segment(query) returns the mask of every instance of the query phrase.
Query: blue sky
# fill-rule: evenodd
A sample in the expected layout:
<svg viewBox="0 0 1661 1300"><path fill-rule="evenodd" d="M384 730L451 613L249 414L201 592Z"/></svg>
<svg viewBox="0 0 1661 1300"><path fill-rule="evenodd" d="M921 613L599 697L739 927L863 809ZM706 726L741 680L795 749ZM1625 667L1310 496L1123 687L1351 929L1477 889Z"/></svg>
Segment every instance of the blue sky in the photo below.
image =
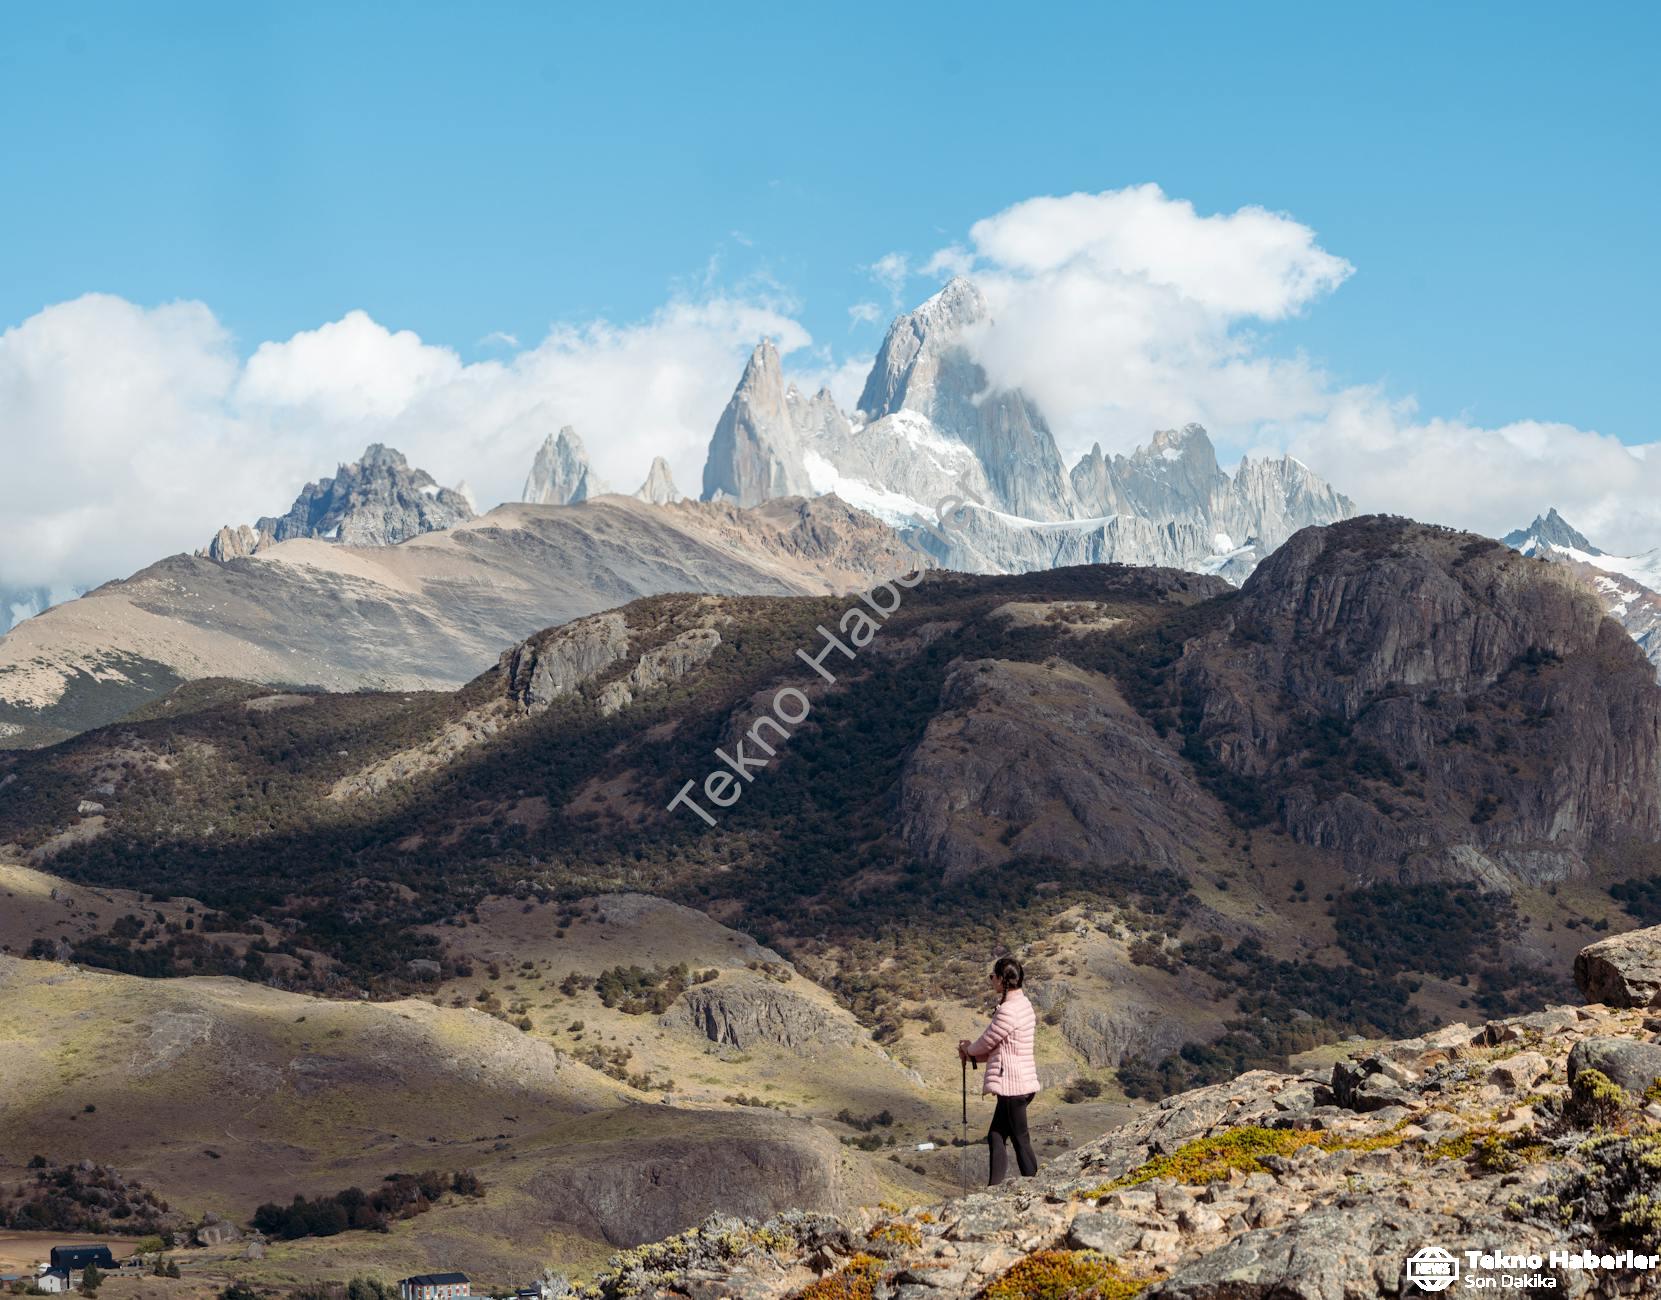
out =
<svg viewBox="0 0 1661 1300"><path fill-rule="evenodd" d="M0 324L14 325L46 305L99 289L148 306L183 297L205 301L247 349L361 308L382 323L479 357L494 330L536 340L554 320L635 319L711 272L728 287L776 280L817 340L849 353L874 347L880 326L849 323L850 304L883 298L862 269L892 249L925 256L1007 205L1029 197L1153 181L1207 213L1254 203L1290 213L1357 269L1348 284L1276 332L1275 347L1305 347L1348 383L1382 379L1429 410L1495 424L1526 417L1569 422L1642 443L1656 437L1657 10L1652 6L1079 5L1016 14L1000 6L107 5L8 6L0 16L0 139L8 201L0 206Z"/></svg>
<svg viewBox="0 0 1661 1300"><path fill-rule="evenodd" d="M515 498L537 443L566 422L582 430L603 476L628 491L662 453L683 489L697 490L707 438L757 336L776 337L794 374L851 402L888 318L939 287L941 250L965 250L999 317L980 354L994 380L1035 394L1070 461L1097 438L1119 451L1190 418L1210 427L1226 465L1247 451L1292 452L1369 510L1386 510L1499 535L1554 505L1606 549L1661 547L1661 433L1657 429L1657 6L1069 4L1020 13L992 5L643 6L108 3L0 6L0 519L0 588L85 586L201 544L220 526L283 511L302 484L384 440L447 483L470 482L483 508ZM912 273L888 283L871 268L896 254Z"/></svg>

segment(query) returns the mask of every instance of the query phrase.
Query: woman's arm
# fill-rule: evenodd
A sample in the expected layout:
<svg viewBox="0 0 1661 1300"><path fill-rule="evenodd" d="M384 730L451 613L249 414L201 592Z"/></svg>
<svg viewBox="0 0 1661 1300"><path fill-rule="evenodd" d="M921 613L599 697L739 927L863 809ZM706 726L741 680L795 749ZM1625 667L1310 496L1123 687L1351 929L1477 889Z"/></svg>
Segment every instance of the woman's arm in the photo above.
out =
<svg viewBox="0 0 1661 1300"><path fill-rule="evenodd" d="M967 1056L978 1061L984 1061L998 1045L1008 1038L1013 1029L1013 1017L1001 1003L991 1021L981 1036L964 1051Z"/></svg>

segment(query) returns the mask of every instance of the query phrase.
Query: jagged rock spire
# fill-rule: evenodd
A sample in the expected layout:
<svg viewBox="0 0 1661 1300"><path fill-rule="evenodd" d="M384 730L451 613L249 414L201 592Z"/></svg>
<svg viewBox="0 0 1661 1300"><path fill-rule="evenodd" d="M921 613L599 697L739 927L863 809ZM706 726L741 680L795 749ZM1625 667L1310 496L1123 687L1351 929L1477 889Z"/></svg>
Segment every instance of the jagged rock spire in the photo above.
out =
<svg viewBox="0 0 1661 1300"><path fill-rule="evenodd" d="M812 488L791 419L779 355L771 340L763 340L757 345L711 439L703 475L703 499L730 499L745 508L776 497L811 494Z"/></svg>
<svg viewBox="0 0 1661 1300"><path fill-rule="evenodd" d="M549 435L537 453L523 490L523 499L528 503L561 505L574 504L605 493L611 489L594 472L581 439L570 425L561 428L557 437Z"/></svg>
<svg viewBox="0 0 1661 1300"><path fill-rule="evenodd" d="M634 494L635 498L655 504L672 504L682 499L673 480L669 465L663 457L658 456L653 459L646 479Z"/></svg>

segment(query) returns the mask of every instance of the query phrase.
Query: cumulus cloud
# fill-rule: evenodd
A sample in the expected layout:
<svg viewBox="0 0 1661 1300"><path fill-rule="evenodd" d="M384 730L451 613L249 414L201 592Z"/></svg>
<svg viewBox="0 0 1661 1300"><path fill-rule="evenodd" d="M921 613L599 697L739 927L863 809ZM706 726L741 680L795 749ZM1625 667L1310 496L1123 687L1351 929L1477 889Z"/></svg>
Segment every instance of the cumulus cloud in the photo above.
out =
<svg viewBox="0 0 1661 1300"><path fill-rule="evenodd" d="M1606 549L1639 550L1661 545L1661 460L1605 434L1526 420L1495 429L1421 415L1412 399L1371 387L1343 387L1307 356L1276 354L1269 336L1274 323L1311 309L1354 273L1349 261L1321 247L1313 230L1288 215L1253 206L1207 216L1150 184L1115 191L1030 199L972 225L967 239L934 253L923 269L932 275L970 274L989 296L993 318L968 338L995 387L1024 387L1045 412L1069 461L1098 439L1112 451L1145 442L1151 431L1193 421L1205 425L1223 452L1293 453L1369 510L1385 510L1501 535L1552 505Z"/></svg>
<svg viewBox="0 0 1661 1300"><path fill-rule="evenodd" d="M580 430L600 473L621 490L633 490L660 453L684 486L699 483L708 436L756 339L766 334L788 355L811 341L794 317L766 300L712 297L674 301L641 322L557 325L540 344L506 358L467 363L453 350L385 327L361 311L279 342L261 343L243 363L225 329L203 303L178 303L148 309L109 295L91 295L46 309L0 335L0 428L6 431L7 474L0 478L0 507L9 540L0 550L0 588L85 585L124 575L164 555L204 545L219 526L284 511L300 487L379 440L398 448L445 484L467 479L484 506L517 498L535 449L547 433L569 423ZM847 386L835 368L814 362L828 380Z"/></svg>
<svg viewBox="0 0 1661 1300"><path fill-rule="evenodd" d="M1096 440L1119 449L1144 440L1153 428L1195 420L1228 436L1268 420L1291 420L1318 411L1328 384L1318 368L1306 359L1267 356L1256 348L1248 326L1285 319L1337 287L1354 268L1318 245L1313 231L1289 217L1252 206L1208 217L1150 184L1110 192L1029 199L972 225L967 246L953 245L934 255L929 264L937 272L970 273L988 294L994 317L971 341L995 385L1026 387L1049 416L1066 451L1074 454Z"/></svg>
<svg viewBox="0 0 1661 1300"><path fill-rule="evenodd" d="M444 483L471 482L481 506L517 498L532 455L546 434L570 423L581 432L600 473L623 492L640 483L653 455L664 454L683 490L698 485L708 437L756 338L772 336L801 388L828 386L844 409L852 409L870 362L814 346L788 297L761 280L725 292L707 275L643 321L560 324L529 349L507 335L488 337L493 354L477 362L357 312L241 354L207 305L185 302L148 308L98 293L50 307L0 335L0 417L6 473L0 476L0 591L83 586L127 574L167 554L203 545L219 526L284 511L298 489L379 440L398 448ZM1273 324L1318 306L1354 269L1293 217L1254 207L1208 216L1150 186L1027 200L985 219L921 266L894 252L867 268L895 296L916 277L971 273L992 301L992 320L968 339L996 385L1025 387L1045 410L1069 459L1096 440L1117 451L1145 441L1152 429L1203 422L1224 452L1290 450L1369 510L1385 510L1500 534L1553 505L1603 547L1627 552L1661 546L1661 453L1567 425L1522 421L1495 429L1421 414L1410 399L1375 387L1341 387L1310 358L1273 350ZM853 322L882 318L874 302L850 307Z"/></svg>
<svg viewBox="0 0 1661 1300"><path fill-rule="evenodd" d="M1353 387L1334 394L1319 419L1263 430L1267 447L1283 447L1337 484L1367 509L1386 511L1499 536L1524 525L1553 506L1596 544L1615 553L1634 553L1661 546L1661 459L1608 435L1564 424L1525 420L1490 429L1456 419L1422 417L1412 399L1391 399L1378 387Z"/></svg>

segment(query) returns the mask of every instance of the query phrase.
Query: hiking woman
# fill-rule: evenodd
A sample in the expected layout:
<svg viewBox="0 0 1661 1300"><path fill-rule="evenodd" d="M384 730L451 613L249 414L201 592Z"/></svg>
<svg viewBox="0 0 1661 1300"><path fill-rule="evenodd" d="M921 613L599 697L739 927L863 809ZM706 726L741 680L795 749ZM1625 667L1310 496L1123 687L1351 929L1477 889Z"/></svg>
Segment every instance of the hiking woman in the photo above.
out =
<svg viewBox="0 0 1661 1300"><path fill-rule="evenodd" d="M1028 1133L1027 1106L1040 1088L1034 1056L1036 1014L1023 990L1024 974L1021 964L1011 956L998 958L990 979L1000 1001L990 1024L976 1041L960 1040L958 1048L961 1059L986 1063L981 1092L998 1098L987 1137L989 1149L989 1186L1000 1183L1007 1174L1006 1139L1014 1145L1020 1175L1033 1176L1038 1169Z"/></svg>

